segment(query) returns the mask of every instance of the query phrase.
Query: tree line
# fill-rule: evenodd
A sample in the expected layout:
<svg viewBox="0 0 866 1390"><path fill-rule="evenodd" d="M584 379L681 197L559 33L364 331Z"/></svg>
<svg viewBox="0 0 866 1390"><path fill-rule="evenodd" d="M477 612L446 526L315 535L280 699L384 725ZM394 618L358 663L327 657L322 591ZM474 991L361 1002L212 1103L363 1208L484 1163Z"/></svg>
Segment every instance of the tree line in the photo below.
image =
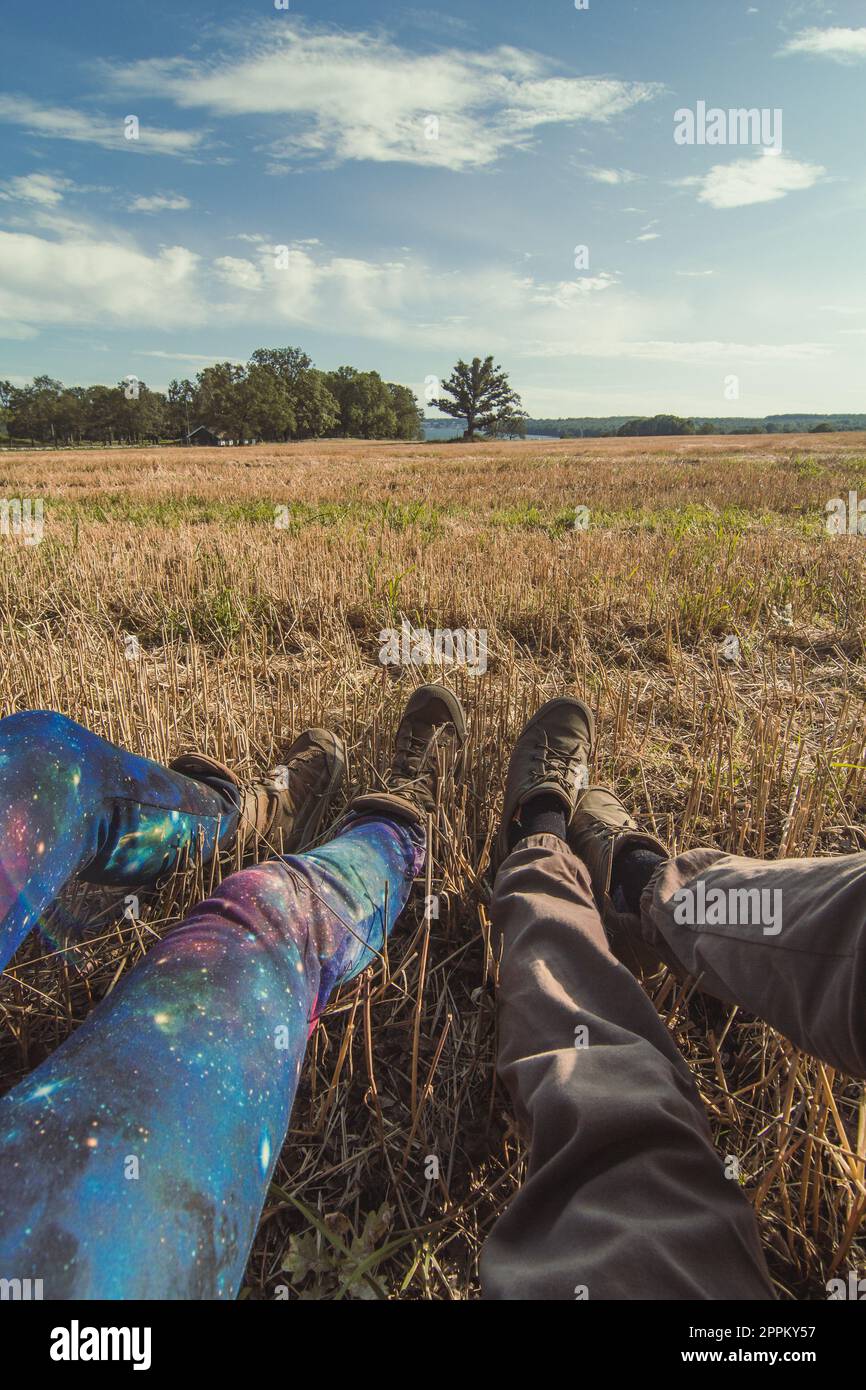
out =
<svg viewBox="0 0 866 1390"><path fill-rule="evenodd" d="M840 431L861 431L866 429L866 415L853 414L821 416L812 414L754 417L697 417L690 419L666 414L632 419L621 417L530 418L525 422L528 430L536 434L557 436L561 438L598 438L648 435L707 434L747 434L824 433Z"/></svg>
<svg viewBox="0 0 866 1390"><path fill-rule="evenodd" d="M775 423L771 421L761 425L750 424L733 431L727 430L711 419L696 420L670 415L658 415L630 420L616 430L616 436L624 437L690 435L712 435L733 432L748 434L770 433L779 432ZM830 421L823 421L809 428L810 433L835 432L835 427Z"/></svg>
<svg viewBox="0 0 866 1390"><path fill-rule="evenodd" d="M423 416L411 388L383 380L378 373L343 366L333 371L318 371L302 348L256 348L246 365L225 361L200 370L195 379L172 380L166 393L153 390L132 374L114 386L69 387L46 375L21 388L0 380L0 425L11 439L49 444L170 442L189 439L200 427L236 442L301 440L326 436L378 439L414 440L423 438ZM444 412L467 422L463 437L472 440L480 429L487 438L525 436L525 412L504 371L489 357L457 362L449 377L441 382L442 396L430 402Z"/></svg>
<svg viewBox="0 0 866 1390"><path fill-rule="evenodd" d="M183 441L200 425L239 442L243 440L287 441L330 436L412 440L422 438L422 413L410 388L383 380L378 373L344 366L332 371L319 371L301 348L257 348L245 365L224 361L200 370L195 379L172 380L166 393L150 389L145 382L131 374L114 386L70 387L48 376L39 376L22 388L0 380L0 424L11 439L62 445Z"/></svg>

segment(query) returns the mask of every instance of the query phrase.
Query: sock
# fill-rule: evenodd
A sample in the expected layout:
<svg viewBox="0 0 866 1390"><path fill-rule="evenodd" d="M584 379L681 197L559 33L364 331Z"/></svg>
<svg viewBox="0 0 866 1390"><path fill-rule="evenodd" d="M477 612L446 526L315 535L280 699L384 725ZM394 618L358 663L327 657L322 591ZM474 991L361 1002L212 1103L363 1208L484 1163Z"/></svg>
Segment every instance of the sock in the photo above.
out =
<svg viewBox="0 0 866 1390"><path fill-rule="evenodd" d="M647 848L635 847L620 854L615 858L611 882L611 896L617 910L639 915L641 896L654 871L663 860L663 856Z"/></svg>
<svg viewBox="0 0 866 1390"><path fill-rule="evenodd" d="M551 834L565 841L567 832L566 827L566 810L560 798L552 794L542 794L527 801L520 809L520 820L514 819L509 828L509 848L513 849L519 841L529 835Z"/></svg>

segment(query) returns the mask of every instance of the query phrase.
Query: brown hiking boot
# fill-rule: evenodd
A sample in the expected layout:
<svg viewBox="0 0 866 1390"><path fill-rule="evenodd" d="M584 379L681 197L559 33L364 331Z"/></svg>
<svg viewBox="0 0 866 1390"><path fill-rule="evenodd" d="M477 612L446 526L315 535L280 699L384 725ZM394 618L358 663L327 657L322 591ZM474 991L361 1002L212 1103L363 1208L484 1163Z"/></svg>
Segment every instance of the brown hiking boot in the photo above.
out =
<svg viewBox="0 0 866 1390"><path fill-rule="evenodd" d="M641 831L621 800L609 788L594 786L586 789L580 797L569 827L568 840L571 847L588 869L597 901L600 905L608 899L614 858L625 849L647 849L667 859L670 855L667 847L654 836Z"/></svg>
<svg viewBox="0 0 866 1390"><path fill-rule="evenodd" d="M608 788L593 785L582 794L568 829L568 844L588 869L595 898L614 954L635 973L658 970L662 962L657 953L642 940L633 914L617 912L611 900L610 890L614 860L622 852L631 849L646 849L668 860L669 849L655 836L641 831L621 800Z"/></svg>
<svg viewBox="0 0 866 1390"><path fill-rule="evenodd" d="M435 810L437 788L440 776L450 765L455 767L466 740L465 716L459 700L452 692L439 684L427 684L416 689L409 699L396 733L394 758L386 778L386 790L359 795L351 802L348 809L359 814L377 814L422 823L427 814Z"/></svg>
<svg viewBox="0 0 866 1390"><path fill-rule="evenodd" d="M259 840L274 853L295 853L308 846L315 837L327 808L345 773L346 759L344 743L337 735L325 729L310 729L301 734L286 753L284 764L277 768L275 777L244 783L230 769L205 755L194 753L183 755L169 764L172 769L196 780L207 782L213 777L231 782L239 794L240 813L237 833L242 855Z"/></svg>
<svg viewBox="0 0 866 1390"><path fill-rule="evenodd" d="M572 815L579 795L587 783L587 769L594 737L594 717L588 706L576 698L558 697L546 702L527 723L514 746L508 768L501 823L492 867L494 872L509 852L509 829L524 803L540 795L553 795L562 802L566 820Z"/></svg>

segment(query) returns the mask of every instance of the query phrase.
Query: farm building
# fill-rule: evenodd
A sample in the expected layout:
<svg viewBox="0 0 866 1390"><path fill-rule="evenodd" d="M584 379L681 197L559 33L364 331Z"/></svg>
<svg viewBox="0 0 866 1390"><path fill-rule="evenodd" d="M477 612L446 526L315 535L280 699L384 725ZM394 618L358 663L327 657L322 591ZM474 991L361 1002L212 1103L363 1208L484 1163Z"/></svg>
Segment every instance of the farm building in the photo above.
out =
<svg viewBox="0 0 866 1390"><path fill-rule="evenodd" d="M201 424L184 436L183 444L190 445L213 446L234 446L254 443L258 441L252 439L234 438L230 437L228 432L223 430L215 430Z"/></svg>

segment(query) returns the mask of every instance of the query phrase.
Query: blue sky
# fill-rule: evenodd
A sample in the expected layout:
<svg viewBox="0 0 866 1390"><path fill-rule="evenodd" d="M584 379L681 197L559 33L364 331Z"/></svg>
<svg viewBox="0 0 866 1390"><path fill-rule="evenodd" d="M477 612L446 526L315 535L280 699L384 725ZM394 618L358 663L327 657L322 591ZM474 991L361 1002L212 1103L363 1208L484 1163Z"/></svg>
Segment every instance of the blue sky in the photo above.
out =
<svg viewBox="0 0 866 1390"><path fill-rule="evenodd" d="M752 415L791 410L865 410L866 8L862 1L728 0L592 0L580 11L571 0L472 0L440 9L330 0L193 5L89 0L85 6L10 5L5 11L0 105L0 374L20 382L43 370L69 383L114 382L132 372L156 388L224 357L242 360L258 345L300 344L326 369L348 361L423 391L459 357L494 352L534 415L595 415L672 410L685 414ZM725 126L726 144L677 144L675 112L707 108L781 111L781 150L772 153Z"/></svg>

